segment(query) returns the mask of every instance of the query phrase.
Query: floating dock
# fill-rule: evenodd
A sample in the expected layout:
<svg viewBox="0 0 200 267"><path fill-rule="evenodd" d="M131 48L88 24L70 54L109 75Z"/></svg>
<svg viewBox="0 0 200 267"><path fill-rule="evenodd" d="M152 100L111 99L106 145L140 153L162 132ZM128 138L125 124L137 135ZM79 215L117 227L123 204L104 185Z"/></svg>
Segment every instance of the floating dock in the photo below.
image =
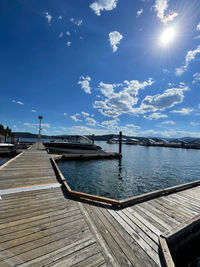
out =
<svg viewBox="0 0 200 267"><path fill-rule="evenodd" d="M158 266L162 266L162 260L159 249L159 237L168 231L172 231L184 222L189 220L200 213L200 182L196 182L181 188L150 194L120 202L118 207L83 199L78 200L68 196L66 187L52 164L51 155L44 149L37 150L37 144L25 151L0 169L0 266L84 266Z"/></svg>

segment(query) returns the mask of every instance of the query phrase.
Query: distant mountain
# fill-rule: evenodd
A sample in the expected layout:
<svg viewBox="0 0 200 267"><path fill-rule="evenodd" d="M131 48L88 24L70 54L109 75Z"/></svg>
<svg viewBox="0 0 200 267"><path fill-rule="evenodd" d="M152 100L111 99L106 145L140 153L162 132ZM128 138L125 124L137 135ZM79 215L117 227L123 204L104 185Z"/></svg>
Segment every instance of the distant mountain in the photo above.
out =
<svg viewBox="0 0 200 267"><path fill-rule="evenodd" d="M16 137L23 138L37 138L38 136L38 134L35 134L27 132L14 132L14 136ZM45 135L41 135L42 138L50 138L50 136Z"/></svg>

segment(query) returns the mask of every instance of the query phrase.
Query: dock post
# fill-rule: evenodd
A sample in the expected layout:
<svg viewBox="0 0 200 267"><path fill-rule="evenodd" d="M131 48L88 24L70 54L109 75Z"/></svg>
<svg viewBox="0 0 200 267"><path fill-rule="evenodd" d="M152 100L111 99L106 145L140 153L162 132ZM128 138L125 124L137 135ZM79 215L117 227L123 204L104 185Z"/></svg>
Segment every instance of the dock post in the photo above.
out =
<svg viewBox="0 0 200 267"><path fill-rule="evenodd" d="M42 131L41 126L41 121L43 118L43 116L38 116L39 122L39 127L38 140L38 150L40 146L41 134L41 129Z"/></svg>
<svg viewBox="0 0 200 267"><path fill-rule="evenodd" d="M122 133L120 130L119 135L119 154L123 153L122 152Z"/></svg>
<svg viewBox="0 0 200 267"><path fill-rule="evenodd" d="M92 143L94 144L95 139L95 135L93 133L92 138Z"/></svg>

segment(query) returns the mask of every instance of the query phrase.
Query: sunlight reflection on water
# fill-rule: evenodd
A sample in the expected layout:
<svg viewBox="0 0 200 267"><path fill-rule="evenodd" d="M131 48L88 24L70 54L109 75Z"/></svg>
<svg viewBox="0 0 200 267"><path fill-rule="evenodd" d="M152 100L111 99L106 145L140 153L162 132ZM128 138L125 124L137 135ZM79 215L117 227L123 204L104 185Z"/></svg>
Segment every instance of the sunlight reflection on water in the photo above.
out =
<svg viewBox="0 0 200 267"><path fill-rule="evenodd" d="M62 162L58 164L69 185L73 190L118 199L122 199L144 193L196 180L198 180L200 176L200 150L168 148L158 147L147 147L139 146L123 145L122 150L123 156L121 160L117 159L76 161ZM107 151L118 152L118 145L110 145L102 142L95 142L95 144L99 145Z"/></svg>

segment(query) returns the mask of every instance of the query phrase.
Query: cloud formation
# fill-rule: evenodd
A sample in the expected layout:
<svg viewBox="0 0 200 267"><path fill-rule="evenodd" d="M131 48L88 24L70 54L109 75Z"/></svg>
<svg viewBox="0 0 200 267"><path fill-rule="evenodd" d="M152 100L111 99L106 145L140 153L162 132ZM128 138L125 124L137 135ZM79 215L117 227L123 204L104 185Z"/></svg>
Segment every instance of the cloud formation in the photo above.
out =
<svg viewBox="0 0 200 267"><path fill-rule="evenodd" d="M90 94L91 94L91 90L89 82L91 81L91 78L89 76L85 76L84 78L84 76L80 76L80 78L81 80L77 82L79 83L76 83L81 85L81 88L85 93Z"/></svg>
<svg viewBox="0 0 200 267"><path fill-rule="evenodd" d="M171 120L167 121L164 121L160 123L162 124L175 125L175 122Z"/></svg>
<svg viewBox="0 0 200 267"><path fill-rule="evenodd" d="M143 99L141 104L139 108L135 108L133 112L137 114L143 114L149 112L163 111L164 110L172 107L177 104L182 103L184 98L184 91L188 91L189 89L188 87L181 83L178 88L171 88L164 91L164 93L151 96L148 95Z"/></svg>
<svg viewBox="0 0 200 267"><path fill-rule="evenodd" d="M154 7L157 13L157 17L162 21L163 17L164 19L164 14L167 9L168 5L168 1L166 0L157 0L155 1L155 5Z"/></svg>
<svg viewBox="0 0 200 267"><path fill-rule="evenodd" d="M63 33L62 31L59 35L59 38L62 38L63 37Z"/></svg>
<svg viewBox="0 0 200 267"><path fill-rule="evenodd" d="M12 100L12 102L20 105L24 105L24 103L20 101Z"/></svg>
<svg viewBox="0 0 200 267"><path fill-rule="evenodd" d="M172 13L164 17L161 21L164 23L166 23L170 21L174 21L172 20L179 15L178 14L177 12L172 12Z"/></svg>
<svg viewBox="0 0 200 267"><path fill-rule="evenodd" d="M78 113L77 113L69 117L74 121L77 122L79 121L83 121L80 119L76 117L81 115Z"/></svg>
<svg viewBox="0 0 200 267"><path fill-rule="evenodd" d="M74 24L78 26L78 27L81 26L83 22L82 19L79 19L77 20L73 18L71 18L70 21Z"/></svg>
<svg viewBox="0 0 200 267"><path fill-rule="evenodd" d="M117 44L118 46L120 42L120 40L124 37L117 31L112 31L114 32L110 32L109 35L109 41L111 46L113 50L113 52L116 52L118 48Z"/></svg>
<svg viewBox="0 0 200 267"><path fill-rule="evenodd" d="M156 113L153 113L148 116L144 115L146 116L143 117L149 120L156 120L161 118L165 118L169 117L165 114L162 114L158 112L154 112Z"/></svg>
<svg viewBox="0 0 200 267"><path fill-rule="evenodd" d="M86 121L86 125L93 126L95 126L97 123L95 119L88 117L86 117L85 120Z"/></svg>
<svg viewBox="0 0 200 267"><path fill-rule="evenodd" d="M188 115L194 110L191 108L183 108L179 110L172 110L171 113L176 113L182 115Z"/></svg>
<svg viewBox="0 0 200 267"><path fill-rule="evenodd" d="M69 40L66 44L67 46L71 46L72 44L71 40L70 42Z"/></svg>
<svg viewBox="0 0 200 267"><path fill-rule="evenodd" d="M190 124L194 127L199 126L199 123L195 122L190 122Z"/></svg>
<svg viewBox="0 0 200 267"><path fill-rule="evenodd" d="M52 21L52 16L47 12L45 12L45 17L47 20L50 25L51 19Z"/></svg>
<svg viewBox="0 0 200 267"><path fill-rule="evenodd" d="M137 104L138 100L137 96L140 89L144 89L145 87L150 86L154 83L153 82L152 78L150 78L146 81L142 82L135 80L127 81L126 79L123 83L115 84L108 84L101 82L99 84L98 88L104 98L104 100L96 100L93 105L94 108L98 109L99 112L103 115L109 117L116 118L120 115L124 113L129 114L134 112L133 106Z"/></svg>
<svg viewBox="0 0 200 267"><path fill-rule="evenodd" d="M196 27L196 30L200 31L200 21Z"/></svg>
<svg viewBox="0 0 200 267"><path fill-rule="evenodd" d="M91 4L90 3L90 7L98 17L99 16L101 15L101 11L105 10L106 11L110 11L114 9L115 8L116 8L118 0L98 0L96 1Z"/></svg>
<svg viewBox="0 0 200 267"><path fill-rule="evenodd" d="M141 9L137 11L136 14L136 18L137 18L143 13L143 9Z"/></svg>
<svg viewBox="0 0 200 267"><path fill-rule="evenodd" d="M189 65L190 61L194 60L196 56L196 55L200 53L200 45L198 45L196 49L188 51L187 54L185 58L185 64L182 66L178 68L176 68L176 74L177 76L181 76L186 70L187 72L187 69Z"/></svg>
<svg viewBox="0 0 200 267"><path fill-rule="evenodd" d="M200 82L200 73L196 73L193 75L194 79L192 82L194 84Z"/></svg>
<svg viewBox="0 0 200 267"><path fill-rule="evenodd" d="M156 13L157 11L157 16L160 20L161 22L166 23L173 20L177 15L178 17L178 13L173 11L169 14L165 16L165 11L167 10L168 6L168 0L155 0L155 6L154 6Z"/></svg>

